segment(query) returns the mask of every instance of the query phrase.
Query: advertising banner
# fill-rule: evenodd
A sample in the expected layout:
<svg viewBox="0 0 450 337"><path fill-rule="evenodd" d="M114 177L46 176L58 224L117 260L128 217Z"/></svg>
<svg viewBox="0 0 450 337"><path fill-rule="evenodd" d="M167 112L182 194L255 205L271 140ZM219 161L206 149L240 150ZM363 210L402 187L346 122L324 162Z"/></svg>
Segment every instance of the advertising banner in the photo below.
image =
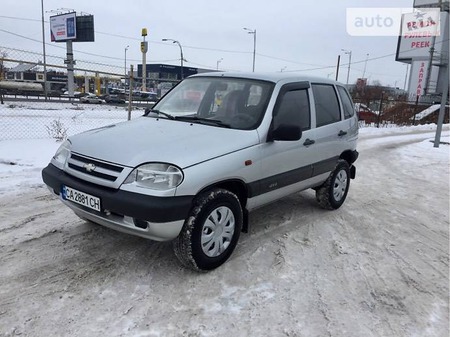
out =
<svg viewBox="0 0 450 337"><path fill-rule="evenodd" d="M401 35L399 38L396 59L397 61L408 60L427 60L430 56L430 49L432 46L433 36L435 39L435 46L436 52L441 52L442 46L442 38L440 31L441 23L445 21L445 16L436 9L425 9L413 13L403 15L401 29Z"/></svg>
<svg viewBox="0 0 450 337"><path fill-rule="evenodd" d="M71 13L63 14L55 16L50 17L50 22L51 42L59 42L76 39L76 11Z"/></svg>

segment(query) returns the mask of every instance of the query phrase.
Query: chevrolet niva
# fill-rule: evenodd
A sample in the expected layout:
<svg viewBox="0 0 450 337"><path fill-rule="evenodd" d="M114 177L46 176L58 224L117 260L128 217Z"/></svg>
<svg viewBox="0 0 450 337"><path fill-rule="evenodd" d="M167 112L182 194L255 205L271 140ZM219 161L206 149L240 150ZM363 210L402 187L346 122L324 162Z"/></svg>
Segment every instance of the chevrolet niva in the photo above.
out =
<svg viewBox="0 0 450 337"><path fill-rule="evenodd" d="M248 213L256 208L305 189L314 188L319 206L328 209L337 209L343 204L349 190L350 179L355 178L356 170L353 164L357 158L358 119L351 99L344 85L331 80L280 73L268 74L217 73L193 75L182 81L142 116L133 120L88 131L68 138L59 148L49 164L42 172L44 183L69 207L81 218L116 230L158 241L172 240L175 253L184 266L197 270L211 270L221 265L229 258L236 246L241 232L248 230Z"/></svg>

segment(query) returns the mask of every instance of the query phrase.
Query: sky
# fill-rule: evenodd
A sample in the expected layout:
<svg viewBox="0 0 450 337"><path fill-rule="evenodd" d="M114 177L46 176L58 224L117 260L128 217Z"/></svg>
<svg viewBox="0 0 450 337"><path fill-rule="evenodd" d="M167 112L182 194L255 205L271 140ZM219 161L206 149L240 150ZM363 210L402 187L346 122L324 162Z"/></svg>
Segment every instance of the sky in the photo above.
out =
<svg viewBox="0 0 450 337"><path fill-rule="evenodd" d="M193 0L185 2L171 0L159 1L132 0L125 2L121 1L55 0L42 0L44 5L46 55L65 56L64 44L50 42L49 17L59 12L75 11L79 14L93 14L95 23L95 42L74 44L74 59L95 62L123 67L127 45L127 63L136 65L142 61L140 47L142 27L148 29L149 50L147 54L147 63L180 64L180 50L176 44L161 41L165 38L179 41L183 49L186 66L198 68L218 69L228 71L252 71L253 36L242 28L249 28L257 31L255 70L267 72L286 71L331 78L335 77L338 55L342 55L339 81L346 83L349 57L342 49L353 52L349 80L353 84L364 72L370 83L376 81L389 86L404 87L406 71L406 65L395 61L397 37L391 36L351 36L346 32L346 8L395 7L403 8L412 6L413 0L334 0L312 1L286 0L273 1L249 0L244 1L230 0L223 2L207 0ZM18 1L14 0L2 0L0 7L0 48L5 47L42 53L42 23L41 0Z"/></svg>

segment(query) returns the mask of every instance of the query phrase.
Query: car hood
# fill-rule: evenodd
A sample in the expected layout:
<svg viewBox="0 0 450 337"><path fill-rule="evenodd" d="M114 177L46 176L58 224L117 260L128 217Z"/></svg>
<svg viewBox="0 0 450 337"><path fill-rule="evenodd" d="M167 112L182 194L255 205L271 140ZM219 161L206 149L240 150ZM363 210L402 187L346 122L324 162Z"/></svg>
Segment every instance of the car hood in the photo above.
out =
<svg viewBox="0 0 450 337"><path fill-rule="evenodd" d="M80 154L105 161L131 167L135 167L143 163L152 162L164 162L173 164L183 168L248 147L253 146L259 143L259 137L256 130L238 130L187 122L148 117L141 117L131 121L115 124L92 130L68 138L72 144L71 150Z"/></svg>

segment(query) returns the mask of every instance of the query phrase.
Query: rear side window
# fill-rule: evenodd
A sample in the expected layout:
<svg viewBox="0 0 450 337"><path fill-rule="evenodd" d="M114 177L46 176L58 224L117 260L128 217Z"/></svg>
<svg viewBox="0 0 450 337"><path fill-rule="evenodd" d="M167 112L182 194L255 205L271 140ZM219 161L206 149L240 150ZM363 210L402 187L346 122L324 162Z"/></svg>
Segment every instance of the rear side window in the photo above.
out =
<svg viewBox="0 0 450 337"><path fill-rule="evenodd" d="M310 129L310 112L308 92L305 88L300 90L294 90L286 92L281 99L274 121L274 127L277 127L282 124L293 125L301 126L300 127L303 131Z"/></svg>
<svg viewBox="0 0 450 337"><path fill-rule="evenodd" d="M342 103L344 111L344 118L347 119L351 117L355 114L355 109L353 104L350 98L348 93L343 87L339 86L338 85L338 90Z"/></svg>
<svg viewBox="0 0 450 337"><path fill-rule="evenodd" d="M312 88L314 96L315 105L316 113L316 127L320 127L326 125L337 122L341 120L340 112L340 108L336 92L333 85L321 84L312 84Z"/></svg>

